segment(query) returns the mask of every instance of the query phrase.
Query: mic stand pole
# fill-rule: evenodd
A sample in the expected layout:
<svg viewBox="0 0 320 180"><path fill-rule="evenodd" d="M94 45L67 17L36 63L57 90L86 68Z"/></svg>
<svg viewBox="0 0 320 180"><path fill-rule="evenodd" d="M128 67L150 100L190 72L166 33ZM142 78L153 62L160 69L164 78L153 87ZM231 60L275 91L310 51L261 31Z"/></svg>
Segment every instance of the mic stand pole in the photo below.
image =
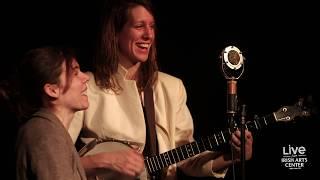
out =
<svg viewBox="0 0 320 180"><path fill-rule="evenodd" d="M237 82L235 78L233 76L232 78L228 78L227 85L228 90L227 91L227 115L229 127L231 130L233 134L234 132L238 126L236 121L235 119L237 111ZM233 177L234 180L235 178L235 169L234 156L234 152L231 146L232 167Z"/></svg>
<svg viewBox="0 0 320 180"><path fill-rule="evenodd" d="M230 113L229 115L228 113L228 119L229 129L230 127L232 134L231 132L231 136L233 134L235 130L235 126L237 126L234 120L235 113L234 115L234 113ZM234 150L232 149L232 145L230 144L231 149L231 153L232 167L232 174L233 180L235 180L236 175L235 174L235 170L234 155Z"/></svg>
<svg viewBox="0 0 320 180"><path fill-rule="evenodd" d="M241 156L240 160L241 164L241 174L242 180L245 180L245 125L246 109L246 105L242 105L241 114L240 130L241 134L240 138L241 144L241 151L240 149Z"/></svg>

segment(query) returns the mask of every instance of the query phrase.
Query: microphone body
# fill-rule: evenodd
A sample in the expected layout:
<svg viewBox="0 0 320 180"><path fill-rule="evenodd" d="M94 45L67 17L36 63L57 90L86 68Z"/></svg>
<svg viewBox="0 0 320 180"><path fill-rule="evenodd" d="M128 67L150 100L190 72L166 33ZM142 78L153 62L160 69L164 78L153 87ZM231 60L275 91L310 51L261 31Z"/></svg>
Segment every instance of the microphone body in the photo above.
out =
<svg viewBox="0 0 320 180"><path fill-rule="evenodd" d="M244 64L243 62L244 58L241 51L236 47L234 46L228 46L222 51L221 58L222 63L221 64L221 69L227 81L227 113L230 117L234 117L237 112L238 109L237 104L238 106L237 97L237 81L240 77L242 74L244 70Z"/></svg>
<svg viewBox="0 0 320 180"><path fill-rule="evenodd" d="M231 79L227 81L227 114L231 116L234 116L236 114L237 110L237 81L233 79Z"/></svg>

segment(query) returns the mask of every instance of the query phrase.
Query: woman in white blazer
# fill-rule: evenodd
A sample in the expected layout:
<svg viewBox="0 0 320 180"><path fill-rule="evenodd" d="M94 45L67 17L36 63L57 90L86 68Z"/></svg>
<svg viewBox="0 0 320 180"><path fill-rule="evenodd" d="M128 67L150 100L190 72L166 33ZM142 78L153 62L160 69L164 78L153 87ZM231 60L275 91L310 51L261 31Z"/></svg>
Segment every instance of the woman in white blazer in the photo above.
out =
<svg viewBox="0 0 320 180"><path fill-rule="evenodd" d="M96 56L94 60L93 72L87 73L91 76L88 85L89 108L75 115L77 119L70 126L69 132L75 141L80 138L83 142L88 142L94 138L102 140L114 139L126 142L132 142L137 145L140 151L144 150L146 139L148 138L144 113L145 87L152 87L153 91L155 126L159 153L163 153L193 141L193 121L186 103L187 97L185 87L180 79L158 71L156 59L155 34L156 36L155 21L150 4L143 0L115 0L106 5ZM187 154L190 158L173 156L169 159L158 160L144 165L147 167L162 166L165 170L162 174L162 179L176 179L176 171L178 166L186 175L202 177L207 176L224 177L228 166L233 163L229 155L219 152L205 151L200 153ZM110 169L131 176L137 176L144 170L141 161L130 162L129 156L122 156L126 166L112 162L117 151L112 151L113 157L108 156L105 152L89 155L82 158L83 165L89 174L98 174L93 171L96 167ZM237 156L236 161L239 161L240 133L236 132L230 137ZM250 132L246 131L246 159L250 159L252 155L252 137ZM102 164L112 164L118 167L106 166ZM172 163L173 159L180 163Z"/></svg>

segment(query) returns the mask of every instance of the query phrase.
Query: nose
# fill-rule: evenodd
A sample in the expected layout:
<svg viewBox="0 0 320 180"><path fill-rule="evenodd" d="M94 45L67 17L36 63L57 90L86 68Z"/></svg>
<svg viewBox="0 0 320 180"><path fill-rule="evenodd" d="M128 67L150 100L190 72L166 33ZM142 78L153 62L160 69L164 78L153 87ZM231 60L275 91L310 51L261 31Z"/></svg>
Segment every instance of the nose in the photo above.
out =
<svg viewBox="0 0 320 180"><path fill-rule="evenodd" d="M154 36L154 31L153 27L149 27L147 26L144 31L143 37L146 39L152 39Z"/></svg>
<svg viewBox="0 0 320 180"><path fill-rule="evenodd" d="M87 73L81 72L82 76L83 82L86 83L88 82L90 78L89 75L85 74Z"/></svg>

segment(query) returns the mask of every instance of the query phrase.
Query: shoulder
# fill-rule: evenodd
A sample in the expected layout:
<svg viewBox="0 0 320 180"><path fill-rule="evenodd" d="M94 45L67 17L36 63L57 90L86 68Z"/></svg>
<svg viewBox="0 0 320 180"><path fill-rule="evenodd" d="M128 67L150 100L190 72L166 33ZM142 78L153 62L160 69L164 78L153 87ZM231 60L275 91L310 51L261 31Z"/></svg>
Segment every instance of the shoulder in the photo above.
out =
<svg viewBox="0 0 320 180"><path fill-rule="evenodd" d="M62 134L65 129L61 126L54 122L38 117L34 117L27 122L22 126L21 127L19 131L19 136L21 140L27 143L37 145L35 144L42 143L47 143L51 142L50 140L56 141L56 140L60 141L64 141L64 138L60 138L62 137L58 134Z"/></svg>
<svg viewBox="0 0 320 180"><path fill-rule="evenodd" d="M177 77L170 75L166 73L162 72L159 71L158 74L158 82L161 84L176 85L183 84L181 79Z"/></svg>
<svg viewBox="0 0 320 180"><path fill-rule="evenodd" d="M159 89L163 89L162 90L169 93L170 94L175 95L180 94L184 94L185 92L185 88L183 82L180 78L170 75L166 73L160 72L158 72L158 79L155 88L159 90Z"/></svg>

